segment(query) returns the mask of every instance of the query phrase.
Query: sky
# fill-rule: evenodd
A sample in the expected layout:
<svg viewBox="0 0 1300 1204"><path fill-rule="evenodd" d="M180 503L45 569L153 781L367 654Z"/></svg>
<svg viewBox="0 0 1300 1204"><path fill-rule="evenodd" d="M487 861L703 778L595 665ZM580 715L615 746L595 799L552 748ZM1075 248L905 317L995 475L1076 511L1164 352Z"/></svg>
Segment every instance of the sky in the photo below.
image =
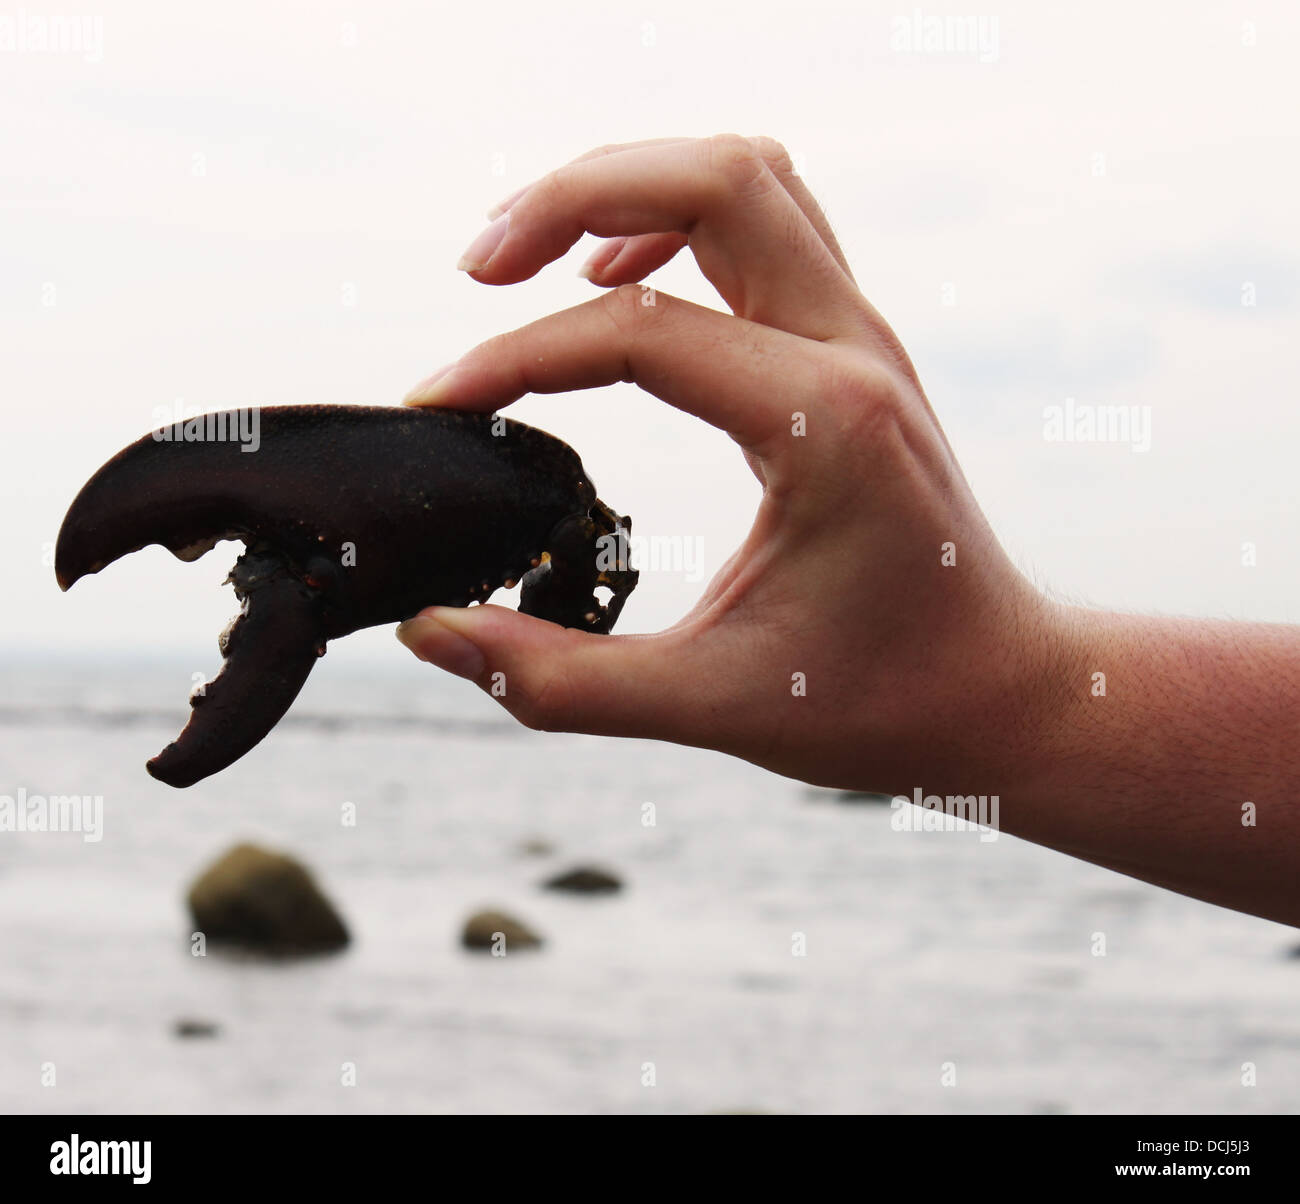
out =
<svg viewBox="0 0 1300 1204"><path fill-rule="evenodd" d="M0 652L180 654L215 668L215 639L236 604L221 582L239 549L225 543L194 565L150 548L59 594L50 555L62 516L81 484L110 455L157 424L158 410L309 402L394 404L422 377L483 339L584 299L595 291L575 274L593 239L530 282L499 290L476 284L453 267L497 199L584 151L607 142L731 131L781 139L832 223L866 294L898 330L981 504L1017 565L1054 596L1111 609L1298 620L1296 355L1300 301L1300 7L1281 3L1089 4L1066 16L1043 4L1003 3L988 11L891 3L417 4L92 3L0 5L0 519L4 556ZM706 577L744 537L759 488L730 439L626 385L590 393L526 399L511 412L571 442L606 501L634 517L637 531L699 549ZM681 616L704 587L699 572L645 572L619 630L654 631ZM721 304L686 255L652 277L657 288L707 305ZM1063 439L1106 406L1132 421L1107 440ZM406 657L386 631L347 640L354 660Z"/></svg>

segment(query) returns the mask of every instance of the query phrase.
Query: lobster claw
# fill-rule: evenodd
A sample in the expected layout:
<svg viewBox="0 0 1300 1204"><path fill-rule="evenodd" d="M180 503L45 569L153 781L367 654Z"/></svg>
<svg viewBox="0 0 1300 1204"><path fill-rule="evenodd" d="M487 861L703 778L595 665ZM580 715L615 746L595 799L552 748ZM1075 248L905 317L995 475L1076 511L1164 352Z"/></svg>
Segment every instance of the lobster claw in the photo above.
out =
<svg viewBox="0 0 1300 1204"><path fill-rule="evenodd" d="M150 543L162 544L184 561L196 559L222 539L241 539L247 547L229 576L242 610L221 638L222 671L192 696L192 718L178 739L147 764L150 774L172 786L188 786L233 763L261 741L289 709L329 641L368 626L402 621L429 605L466 606L522 579L521 611L599 634L610 630L638 577L623 558L610 561L610 541L624 548L627 522L598 500L576 452L547 433L491 415L387 407L299 406L210 414L145 436L106 463L84 486L66 515L56 546L56 575L61 589ZM594 595L598 585L611 590L608 606Z"/></svg>

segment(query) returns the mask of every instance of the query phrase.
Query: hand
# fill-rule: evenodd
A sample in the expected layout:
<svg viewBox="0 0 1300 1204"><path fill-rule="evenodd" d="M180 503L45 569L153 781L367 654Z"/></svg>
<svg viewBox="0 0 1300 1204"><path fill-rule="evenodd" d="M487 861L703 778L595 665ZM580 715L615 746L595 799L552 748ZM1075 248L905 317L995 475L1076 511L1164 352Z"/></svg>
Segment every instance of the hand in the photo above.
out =
<svg viewBox="0 0 1300 1204"><path fill-rule="evenodd" d="M727 135L601 148L546 176L503 203L501 214L467 252L460 266L481 283L508 284L527 279L589 232L607 237L586 270L605 295L479 345L412 393L407 403L493 411L528 393L563 392L626 380L726 431L740 446L764 490L752 531L688 615L667 631L650 636L598 636L564 629L498 606L430 609L398 629L416 655L486 686L495 672L505 672L504 706L529 727L652 738L711 747L808 782L879 791L973 789L1039 749L1067 700L1063 611L1040 596L1011 565L979 510L900 342L858 288L826 219L776 142ZM637 283L686 246L732 312L725 314L658 293L650 306Z"/></svg>
<svg viewBox="0 0 1300 1204"><path fill-rule="evenodd" d="M1199 898L1299 925L1300 751L1293 734L1300 707L1300 627L1116 615L1059 606L1042 597L1011 565L981 515L899 341L859 290L824 217L775 142L727 136L602 148L545 177L502 204L502 214L470 247L461 266L484 284L523 281L590 231L608 239L587 265L605 296L482 344L413 392L409 403L494 411L525 394L590 388L625 379L728 432L740 445L764 492L752 531L688 616L653 636L599 636L567 630L496 606L425 611L398 630L417 655L485 685L503 670L506 708L531 727L654 738L711 747L807 782L891 793L999 797L1001 829ZM660 294L649 307L636 283L686 245L732 311L729 316Z"/></svg>

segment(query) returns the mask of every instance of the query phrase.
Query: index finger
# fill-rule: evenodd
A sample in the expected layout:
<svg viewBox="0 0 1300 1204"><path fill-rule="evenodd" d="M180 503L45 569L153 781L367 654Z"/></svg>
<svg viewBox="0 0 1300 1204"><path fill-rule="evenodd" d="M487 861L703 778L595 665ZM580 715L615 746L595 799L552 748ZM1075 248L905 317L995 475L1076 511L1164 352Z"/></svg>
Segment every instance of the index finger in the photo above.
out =
<svg viewBox="0 0 1300 1204"><path fill-rule="evenodd" d="M832 352L805 340L635 285L626 285L600 297L484 342L410 393L403 404L494 411L529 393L553 393L595 388L625 380L729 433L744 448L757 452L790 431L791 407L804 408L825 394L829 370L821 359Z"/></svg>

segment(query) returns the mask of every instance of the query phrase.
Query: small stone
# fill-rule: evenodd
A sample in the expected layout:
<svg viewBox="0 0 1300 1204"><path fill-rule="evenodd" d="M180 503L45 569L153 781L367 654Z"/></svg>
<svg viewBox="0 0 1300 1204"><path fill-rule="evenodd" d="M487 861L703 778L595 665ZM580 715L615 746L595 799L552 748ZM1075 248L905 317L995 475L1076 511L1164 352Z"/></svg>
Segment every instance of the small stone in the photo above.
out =
<svg viewBox="0 0 1300 1204"><path fill-rule="evenodd" d="M516 846L518 854L525 857L546 857L554 855L556 851L555 846L545 838L533 837L522 841Z"/></svg>
<svg viewBox="0 0 1300 1204"><path fill-rule="evenodd" d="M836 792L836 801L841 803L856 804L891 804L892 796L875 792L842 790Z"/></svg>
<svg viewBox="0 0 1300 1204"><path fill-rule="evenodd" d="M621 879L606 871L592 866L579 866L549 879L543 884L545 888L550 890L589 894L614 893L622 889Z"/></svg>
<svg viewBox="0 0 1300 1204"><path fill-rule="evenodd" d="M478 951L499 951L506 954L518 950L539 948L542 944L542 939L522 922L507 914L496 910L485 910L473 914L468 918L462 931L461 942L465 948Z"/></svg>

